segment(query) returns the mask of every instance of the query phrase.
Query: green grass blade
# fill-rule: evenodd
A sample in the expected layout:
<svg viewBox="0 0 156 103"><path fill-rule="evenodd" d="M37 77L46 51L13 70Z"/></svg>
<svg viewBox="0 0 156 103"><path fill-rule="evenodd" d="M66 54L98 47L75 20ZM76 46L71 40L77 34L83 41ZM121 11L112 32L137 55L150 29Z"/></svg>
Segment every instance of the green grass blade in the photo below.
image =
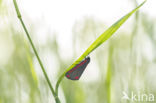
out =
<svg viewBox="0 0 156 103"><path fill-rule="evenodd" d="M112 60L113 50L113 46L111 42L108 44L110 44L109 47L109 51L107 63L107 67L106 80L105 82L106 86L107 99L107 103L111 103L112 102L111 99L111 87L112 73Z"/></svg>
<svg viewBox="0 0 156 103"><path fill-rule="evenodd" d="M38 86L38 80L37 75L35 71L35 67L34 67L32 58L29 52L30 51L29 48L28 43L25 41L26 55L27 59L30 69L32 76L36 86Z"/></svg>
<svg viewBox="0 0 156 103"><path fill-rule="evenodd" d="M69 71L71 69L77 64L81 61L94 50L107 40L114 34L127 19L141 7L146 1L146 0L144 2L130 12L124 16L116 22L109 28L96 39L89 47L76 61L68 68L66 70L59 78L56 85L55 90L56 90L56 94L58 94L58 87L60 83L64 77L67 71Z"/></svg>
<svg viewBox="0 0 156 103"><path fill-rule="evenodd" d="M84 55L83 53L84 58L89 54L103 43L113 35L120 27L129 17L143 5L146 1L146 0L136 8L129 13L127 14L115 23L103 33L94 41L84 53Z"/></svg>

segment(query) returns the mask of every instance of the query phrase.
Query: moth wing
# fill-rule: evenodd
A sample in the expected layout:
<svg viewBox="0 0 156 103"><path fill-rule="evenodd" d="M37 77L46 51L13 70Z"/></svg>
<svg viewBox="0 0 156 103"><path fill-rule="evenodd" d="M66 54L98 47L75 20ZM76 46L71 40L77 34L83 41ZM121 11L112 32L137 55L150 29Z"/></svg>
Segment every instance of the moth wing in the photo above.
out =
<svg viewBox="0 0 156 103"><path fill-rule="evenodd" d="M69 70L66 74L66 76L68 79L75 80L79 80L79 79L84 71L87 65L88 64L84 64L80 66L75 69L74 67L73 70L74 68L73 72L71 68L71 73Z"/></svg>
<svg viewBox="0 0 156 103"><path fill-rule="evenodd" d="M79 80L79 79L87 66L90 61L90 57L87 57L85 60L78 64L73 68L66 73L66 77L69 79L74 80ZM83 64L83 62L84 62L84 63Z"/></svg>

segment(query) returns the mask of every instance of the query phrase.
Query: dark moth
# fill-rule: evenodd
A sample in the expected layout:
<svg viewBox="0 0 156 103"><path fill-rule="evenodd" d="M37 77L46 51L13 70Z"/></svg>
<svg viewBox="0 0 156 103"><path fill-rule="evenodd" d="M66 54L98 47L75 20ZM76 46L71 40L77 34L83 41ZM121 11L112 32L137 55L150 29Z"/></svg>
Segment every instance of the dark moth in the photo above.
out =
<svg viewBox="0 0 156 103"><path fill-rule="evenodd" d="M65 74L67 75L65 75L68 79L73 80L79 80L79 79L87 66L88 65L90 61L90 57L86 57L86 58L74 67Z"/></svg>

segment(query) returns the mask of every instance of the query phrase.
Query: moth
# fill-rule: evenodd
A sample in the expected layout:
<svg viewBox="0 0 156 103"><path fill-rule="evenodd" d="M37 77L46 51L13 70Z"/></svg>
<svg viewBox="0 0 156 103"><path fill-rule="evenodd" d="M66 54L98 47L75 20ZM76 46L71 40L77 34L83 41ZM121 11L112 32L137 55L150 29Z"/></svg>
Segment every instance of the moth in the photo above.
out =
<svg viewBox="0 0 156 103"><path fill-rule="evenodd" d="M65 75L68 79L73 80L79 80L79 79L87 66L88 65L90 61L90 57L87 57L78 64L66 73L66 75Z"/></svg>

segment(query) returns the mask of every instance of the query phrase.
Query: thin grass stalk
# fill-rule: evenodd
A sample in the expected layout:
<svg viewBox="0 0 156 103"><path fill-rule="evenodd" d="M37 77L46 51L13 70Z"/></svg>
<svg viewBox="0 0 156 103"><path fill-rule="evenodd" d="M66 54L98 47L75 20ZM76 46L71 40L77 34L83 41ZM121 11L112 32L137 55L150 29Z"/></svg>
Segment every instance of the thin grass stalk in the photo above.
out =
<svg viewBox="0 0 156 103"><path fill-rule="evenodd" d="M109 53L107 63L107 67L106 80L106 85L107 99L107 103L112 103L111 98L111 87L112 73L112 60L113 50L113 46L110 40L109 45Z"/></svg>
<svg viewBox="0 0 156 103"><path fill-rule="evenodd" d="M56 103L60 103L60 102L59 98L55 95L55 92L50 81L50 79L49 79L44 67L40 58L35 47L33 42L26 27L23 20L20 12L17 4L16 0L13 0L14 5L17 15L18 19L19 19L21 24L23 28L30 43L30 45L31 45L34 52L36 56L41 68L44 75L48 84L53 96L54 96Z"/></svg>

